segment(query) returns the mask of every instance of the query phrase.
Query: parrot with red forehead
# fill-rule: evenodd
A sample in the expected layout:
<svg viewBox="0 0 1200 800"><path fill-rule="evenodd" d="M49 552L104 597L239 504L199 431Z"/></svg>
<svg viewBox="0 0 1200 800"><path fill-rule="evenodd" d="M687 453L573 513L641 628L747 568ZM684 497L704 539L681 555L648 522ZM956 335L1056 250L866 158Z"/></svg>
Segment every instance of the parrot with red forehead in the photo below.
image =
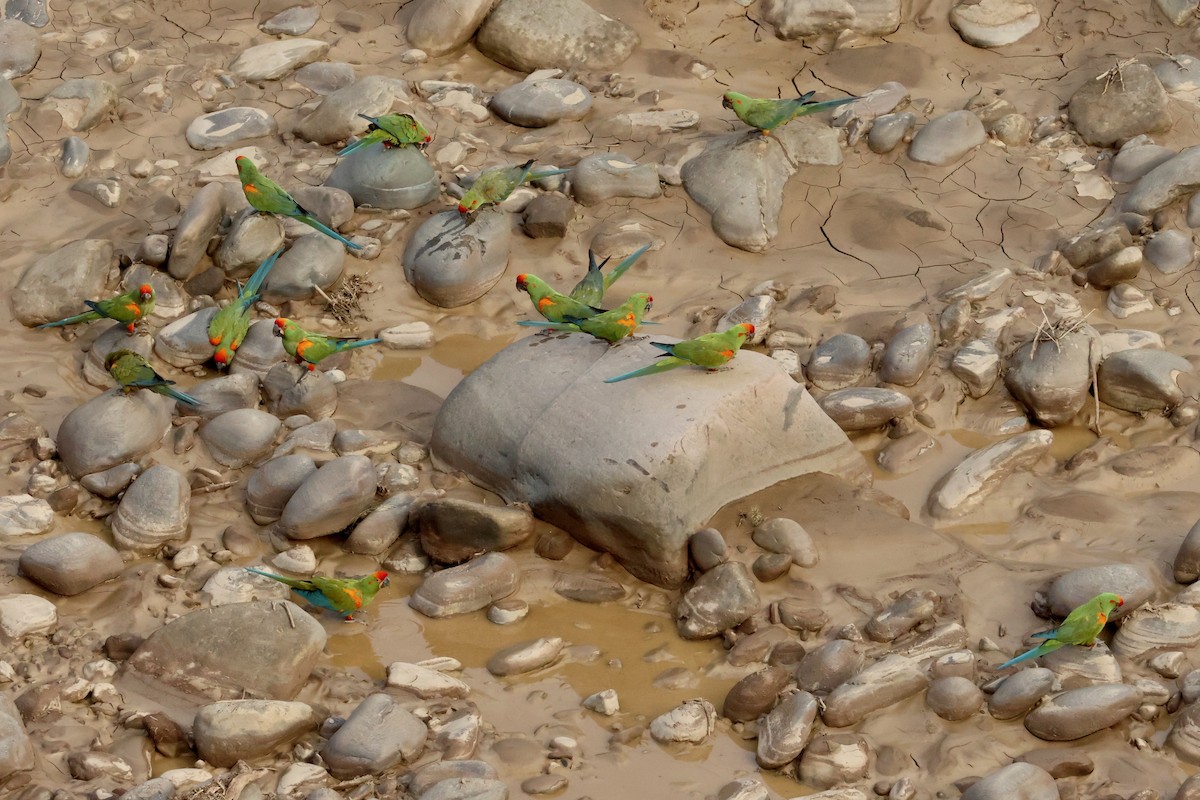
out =
<svg viewBox="0 0 1200 800"><path fill-rule="evenodd" d="M250 308L260 297L260 290L269 272L283 251L282 247L261 263L244 286L240 288L238 295L216 314L209 323L208 332L210 344L217 348L213 358L219 370L228 368L249 331L251 320Z"/></svg>
<svg viewBox="0 0 1200 800"><path fill-rule="evenodd" d="M582 319L592 317L603 311L577 299L558 292L552 288L541 278L530 273L521 273L516 280L516 287L520 290L528 293L538 313L552 323L565 323L569 317Z"/></svg>
<svg viewBox="0 0 1200 800"><path fill-rule="evenodd" d="M355 578L330 578L315 576L310 579L294 579L253 568L246 567L247 571L282 583L313 605L340 613L348 623L353 621L353 615L367 605L381 589L389 584L388 572L382 570Z"/></svg>
<svg viewBox="0 0 1200 800"><path fill-rule="evenodd" d="M699 366L713 373L733 359L746 340L754 334L755 326L749 323L740 323L720 332L715 332L672 344L653 342L649 344L665 352L653 364L605 380L605 383L613 383L633 378L656 374L687 365Z"/></svg>
<svg viewBox="0 0 1200 800"><path fill-rule="evenodd" d="M293 321L286 318L277 318L274 322L274 333L282 338L285 351L300 364L304 364L310 372L315 370L317 364L329 356L339 352L363 347L381 342L380 338L362 339L347 337L334 337L306 331Z"/></svg>
<svg viewBox="0 0 1200 800"><path fill-rule="evenodd" d="M133 334L138 323L153 312L155 305L155 295L153 287L149 284L143 284L135 289L108 299L96 301L83 301L90 310L64 319L39 325L38 328L49 328L69 325L106 318L125 324L129 333Z"/></svg>
<svg viewBox="0 0 1200 800"><path fill-rule="evenodd" d="M235 160L244 194L251 207L260 212L277 214L295 219L339 241L351 249L362 250L362 246L347 239L320 221L301 206L294 198L275 182L262 174L251 160L245 156L238 156Z"/></svg>
<svg viewBox="0 0 1200 800"><path fill-rule="evenodd" d="M636 293L619 306L607 312L599 313L587 318L583 318L566 315L562 323L533 321L519 321L519 325L559 331L570 331L587 333L612 345L633 334L642 323L642 317L651 310L653 297L646 293Z"/></svg>
<svg viewBox="0 0 1200 800"><path fill-rule="evenodd" d="M570 169L553 169L531 174L534 158L521 165L488 169L481 173L461 199L457 207L459 214L466 216L476 211L483 206L502 203L518 187L527 181L538 180L555 175L567 173Z"/></svg>
<svg viewBox="0 0 1200 800"><path fill-rule="evenodd" d="M722 107L733 110L739 119L757 130L764 136L769 136L772 130L785 124L797 117L814 113L848 103L860 98L857 97L842 98L820 102L810 100L815 93L811 91L793 99L767 99L753 98L735 91L726 91L723 96Z"/></svg>
<svg viewBox="0 0 1200 800"><path fill-rule="evenodd" d="M1004 669L1022 662L1036 658L1069 644L1076 645L1093 646L1097 637L1101 633L1113 611L1124 604L1123 598L1113 593L1102 593L1071 611L1060 626L1053 630L1033 634L1032 637L1045 640L1039 646L1001 664L996 669Z"/></svg>
<svg viewBox="0 0 1200 800"><path fill-rule="evenodd" d="M366 134L337 153L338 156L345 156L367 145L377 142L382 142L385 148L415 145L423 149L433 138L420 122L411 114L397 113L374 117L359 113L359 117L366 120L370 123Z"/></svg>

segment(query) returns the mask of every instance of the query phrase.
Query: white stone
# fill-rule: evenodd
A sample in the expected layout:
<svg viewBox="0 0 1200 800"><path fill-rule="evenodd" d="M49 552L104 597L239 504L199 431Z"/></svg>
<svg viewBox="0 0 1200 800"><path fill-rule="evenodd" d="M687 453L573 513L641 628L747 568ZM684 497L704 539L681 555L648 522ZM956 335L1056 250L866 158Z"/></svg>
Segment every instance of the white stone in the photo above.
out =
<svg viewBox="0 0 1200 800"><path fill-rule="evenodd" d="M49 530L54 524L54 511L45 499L36 499L27 493L0 497L0 537L12 537L39 534Z"/></svg>
<svg viewBox="0 0 1200 800"><path fill-rule="evenodd" d="M586 708L606 716L612 716L619 712L620 708L619 703L619 699L616 691L612 689L606 689L593 694L583 700L582 705Z"/></svg>
<svg viewBox="0 0 1200 800"><path fill-rule="evenodd" d="M57 613L55 605L49 601L36 595L20 594L0 598L0 629L9 639L18 640L28 634L46 631L54 627L57 621Z"/></svg>
<svg viewBox="0 0 1200 800"><path fill-rule="evenodd" d="M405 323L382 330L378 335L385 345L393 349L424 349L432 346L434 342L434 335L431 327L428 323L421 321Z"/></svg>
<svg viewBox="0 0 1200 800"><path fill-rule="evenodd" d="M423 699L438 697L463 698L469 694L470 690L467 684L442 672L407 662L393 662L387 669L387 685L408 691Z"/></svg>

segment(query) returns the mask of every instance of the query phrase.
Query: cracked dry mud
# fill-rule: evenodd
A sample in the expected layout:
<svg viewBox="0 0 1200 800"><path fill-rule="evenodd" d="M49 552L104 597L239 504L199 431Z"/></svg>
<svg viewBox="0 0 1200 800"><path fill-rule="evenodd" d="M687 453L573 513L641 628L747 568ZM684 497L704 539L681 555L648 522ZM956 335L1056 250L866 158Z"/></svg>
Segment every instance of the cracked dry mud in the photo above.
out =
<svg viewBox="0 0 1200 800"><path fill-rule="evenodd" d="M944 476L971 453L1034 427L1000 380L982 398L970 398L950 362L969 340L989 342L1003 359L1041 331L1043 348L1082 317L1098 335L1133 329L1195 366L1200 355L1200 305L1193 264L1169 275L1147 264L1128 282L1151 299L1147 310L1123 320L1111 312L1108 292L1076 282L1055 248L1118 213L1127 186L1108 181L1114 150L1084 146L1066 120L1067 103L1082 84L1135 58L1156 66L1196 50L1197 17L1172 26L1149 0L1040 3L1041 27L1015 44L988 50L966 45L948 22L949 3L905 3L898 31L881 37L849 33L779 41L754 0L594 0L590 5L636 29L641 42L619 67L572 73L595 97L587 117L531 131L429 105L421 81L462 81L489 96L525 77L492 62L471 45L412 64L404 31L414 3L331 0L304 36L330 44L321 62L346 63L355 77L401 78L434 139L428 153L442 180L530 157L562 166L608 151L677 175L680 155L744 127L719 102L726 86L767 97L815 88L819 98L865 93L891 80L905 85L918 124L998 94L1035 128L1031 141L1008 147L993 139L943 168L909 160L906 142L883 156L843 137L840 167L801 166L785 187L777 235L762 254L730 248L713 234L708 214L673 180L658 198L618 198L575 208L564 239L513 237L510 270L482 299L451 310L428 305L405 281L400 255L417 225L451 203L448 195L411 212L359 209L342 230L379 239L378 258L345 261L344 276L363 275L377 289L358 298L363 315L341 330L318 303L291 302L283 311L330 332L369 334L402 323L427 322L436 342L423 350L361 350L350 360L334 418L338 429L382 429L405 446L371 456L416 480L411 493L500 503L459 476L436 472L424 450L438 403L471 371L525 334L512 323L531 313L511 277L524 269L568 287L584 272L589 245L606 255L649 237L658 241L622 284L654 295L654 333L683 337L706 332L755 288L773 281L775 345L784 364L807 364L817 342L852 332L878 353L900 327L925 319L936 329L958 286L1003 268L1013 275L971 297L962 331L939 345L922 379L900 390L915 402L916 415L850 438L874 473L873 489L818 475L792 479L726 506L711 520L737 561L753 567L760 612L718 637L687 642L674 630L680 591L647 584L543 522L510 555L522 575L514 603L437 620L420 615L407 603L425 576L394 573L358 626L317 614L328 641L295 698L313 708L313 725L233 770L199 762L185 735L206 698L165 687L126 667L123 643L212 605L211 576L224 566L314 559L324 574L364 574L386 563L422 565L414 524L391 555L351 554L340 535L292 543L250 520L244 507L249 469L223 469L196 440L196 421L176 421L162 445L139 461L176 467L192 482L188 539L105 568L118 576L71 597L53 593L19 572L18 559L30 544L76 530L112 543L107 520L117 502L82 490L75 511L58 511L44 534L0 536L0 601L27 595L53 602L53 627L1 640L0 755L20 762L0 779L0 796L25 800L106 799L164 773L163 797L324 799L419 796L440 759L485 761L499 783L440 788L438 798L535 794L604 800L634 796L792 798L826 787L817 764L839 742L849 754L839 797L948 797L1019 758L1062 767L1055 797L1172 797L1194 768L1188 748L1167 736L1197 701L1200 635L1182 630L1193 602L1171 565L1199 513L1194 376L1181 374L1174 407L1135 414L1087 399L1032 466L1004 478L966 515L931 515L929 498ZM132 259L148 236L171 233L223 151L192 151L183 132L198 115L237 105L265 110L283 133L240 143L265 154L264 170L288 187L319 186L333 169L335 151L290 134L321 97L294 75L252 83L223 79L245 48L275 40L257 27L294 3L50 2L36 67L12 81L22 105L6 119L12 157L0 169L0 284L8 296L28 264L76 239L107 239ZM1132 713L1076 742L1043 742L1016 718L971 707L959 722L937 717L920 689L839 729L817 719L818 745L782 770L759 768L755 755L765 722L719 717L733 685L771 662L792 677L801 651L847 640L870 662L899 652L936 676L964 676L991 694L998 665L1051 622L1033 615L1072 595L1053 579L1072 570L1117 564L1145 609L1111 646L1051 665L1057 690L1114 680L1140 692ZM53 439L66 414L99 393L81 372L103 323L64 336L21 326L7 301L0 312L7 344L0 414L31 418ZM350 780L324 773L326 742L367 696L385 690L433 732L416 761ZM0 497L76 486L37 430L0 438ZM39 102L65 80L100 77L117 87L117 106L89 131L74 132ZM466 698L386 687L389 664L456 659ZM750 533L766 517L800 521L820 557L807 568L773 560ZM696 697L709 701L719 716L698 744L658 744L647 731L657 717ZM604 124L614 115L658 109L698 111L698 127L618 138ZM498 651L542 637L563 640L558 658L532 673L496 677L487 667ZM1169 96L1170 129L1153 133L1154 143L1179 151L1200 137L1196 100L1183 90ZM84 177L108 182L90 195L59 172L63 140L78 134L91 150ZM1144 223L1191 236L1184 198ZM889 641L876 635L925 599L936 593L934 608ZM605 717L580 702L603 689L616 690L620 710ZM169 716L185 736L151 740L146 714ZM187 388L215 373L155 364ZM32 751L8 750L18 724L28 733ZM911 468L891 472L876 465L883 450ZM282 629L298 610L279 604L272 617ZM474 733L465 746L445 733L458 723ZM307 769L312 782L289 792L287 782ZM1168 635L1152 628L1161 603ZM15 723L4 699L16 700L23 722ZM876 386L871 368L852 385Z"/></svg>

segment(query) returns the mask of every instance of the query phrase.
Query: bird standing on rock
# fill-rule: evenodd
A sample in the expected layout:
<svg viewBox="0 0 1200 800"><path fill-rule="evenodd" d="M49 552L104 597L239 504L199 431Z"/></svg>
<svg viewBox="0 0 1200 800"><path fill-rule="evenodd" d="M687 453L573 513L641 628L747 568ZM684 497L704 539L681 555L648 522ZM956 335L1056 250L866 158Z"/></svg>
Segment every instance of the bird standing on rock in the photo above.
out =
<svg viewBox="0 0 1200 800"><path fill-rule="evenodd" d="M151 284L143 284L133 290L108 299L96 301L83 301L90 310L64 319L39 325L38 329L64 326L106 318L125 324L129 333L134 334L137 324L153 312L155 305L155 293Z"/></svg>
<svg viewBox="0 0 1200 800"><path fill-rule="evenodd" d="M366 134L337 153L338 156L345 156L367 145L377 142L382 142L385 148L415 145L422 148L432 141L432 137L420 122L411 114L397 113L374 117L359 113L359 117L366 120L370 123Z"/></svg>
<svg viewBox="0 0 1200 800"><path fill-rule="evenodd" d="M601 272L608 259L597 264L594 252L589 249L589 264L588 271L570 293L570 297L594 307L600 306L606 292L653 244L647 243L619 263L606 274Z"/></svg>
<svg viewBox="0 0 1200 800"><path fill-rule="evenodd" d="M708 372L714 372L734 358L738 351L748 338L754 334L755 326L749 323L741 323L730 328L673 344L651 342L650 345L665 351L654 364L604 380L607 384L634 378L660 373L688 364L705 368Z"/></svg>
<svg viewBox="0 0 1200 800"><path fill-rule="evenodd" d="M350 337L334 337L306 331L293 321L286 318L277 318L274 322L274 333L282 338L285 351L300 364L306 365L309 372L315 370L317 364L335 353L363 347L381 342L380 338L362 339Z"/></svg>
<svg viewBox="0 0 1200 800"><path fill-rule="evenodd" d="M516 277L516 287L520 290L528 293L538 313L551 323L567 323L567 317L579 319L590 318L604 311L570 296L557 292L538 276L530 273L522 273Z"/></svg>
<svg viewBox="0 0 1200 800"><path fill-rule="evenodd" d="M582 318L565 315L562 323L531 321L519 321L519 325L559 331L570 331L587 333L612 345L619 343L622 339L631 336L642 323L642 317L651 310L653 297L646 293L636 293L622 304L609 311L596 314L588 318Z"/></svg>
<svg viewBox="0 0 1200 800"><path fill-rule="evenodd" d="M145 389L168 397L194 407L202 405L199 400L183 392L172 388L174 382L165 379L153 369L143 356L127 349L120 349L110 352L103 363L106 369L126 394L136 389Z"/></svg>
<svg viewBox="0 0 1200 800"><path fill-rule="evenodd" d="M765 99L755 98L733 91L726 91L723 96L723 107L733 110L740 120L758 130L762 136L770 136L772 130L785 124L795 118L838 106L851 102L860 98L853 97L817 102L810 101L815 92L810 91L794 99Z"/></svg>
<svg viewBox="0 0 1200 800"><path fill-rule="evenodd" d="M1045 639L1040 645L998 666L998 671L1022 662L1036 658L1060 648L1067 644L1093 646L1097 637L1102 631L1114 609L1124 605L1123 598L1113 593L1102 593L1073 610L1059 627L1053 630L1032 634L1033 638Z"/></svg>
<svg viewBox="0 0 1200 800"><path fill-rule="evenodd" d="M251 319L250 308L260 297L259 292L269 272L283 251L282 247L263 261L240 290L237 296L214 316L208 326L209 342L217 349L213 357L218 369L228 368L249 331Z"/></svg>
<svg viewBox="0 0 1200 800"><path fill-rule="evenodd" d="M499 204L509 197L515 189L528 180L537 180L555 175L567 173L569 169L548 170L531 175L531 169L535 159L531 159L520 166L498 167L483 171L477 178L459 202L457 209L460 214L466 216L476 211L483 206Z"/></svg>
<svg viewBox="0 0 1200 800"><path fill-rule="evenodd" d="M324 224L307 211L288 193L279 185L261 173L250 159L245 156L238 156L235 160L244 194L251 207L260 212L277 214L295 219L341 242L346 246L355 250L363 249L362 245L352 242Z"/></svg>
<svg viewBox="0 0 1200 800"><path fill-rule="evenodd" d="M354 622L353 615L367 605L381 589L389 584L388 572L382 570L356 578L328 578L317 576L307 580L290 578L253 568L247 567L247 571L285 584L311 604L342 614L346 622Z"/></svg>

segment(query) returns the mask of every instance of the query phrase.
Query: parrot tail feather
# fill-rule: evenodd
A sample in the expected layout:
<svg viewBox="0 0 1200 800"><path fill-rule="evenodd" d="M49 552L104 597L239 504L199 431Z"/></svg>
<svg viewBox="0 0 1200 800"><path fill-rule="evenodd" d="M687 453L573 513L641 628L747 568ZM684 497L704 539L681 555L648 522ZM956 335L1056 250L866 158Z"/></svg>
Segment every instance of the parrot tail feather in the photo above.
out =
<svg viewBox="0 0 1200 800"><path fill-rule="evenodd" d="M675 344L670 344L655 342L649 342L650 345L664 351L664 352L669 354L672 353Z"/></svg>
<svg viewBox="0 0 1200 800"><path fill-rule="evenodd" d="M346 246L355 250L362 250L363 246L353 242L343 236L310 215L304 213L295 216L296 219L333 238L341 242Z"/></svg>
<svg viewBox="0 0 1200 800"><path fill-rule="evenodd" d="M840 106L854 101L860 99L859 97L850 97L811 103L804 105L802 113L806 115L813 113Z"/></svg>
<svg viewBox="0 0 1200 800"><path fill-rule="evenodd" d="M186 393L165 385L160 389L161 393L169 397L192 407L198 407L202 404L201 401Z"/></svg>
<svg viewBox="0 0 1200 800"><path fill-rule="evenodd" d="M101 308L97 301L85 300L84 303L93 313L97 314L99 318L108 316Z"/></svg>
<svg viewBox="0 0 1200 800"><path fill-rule="evenodd" d="M558 323L545 321L521 320L515 324L526 327L532 327L551 330L564 331L578 331L578 326L570 323Z"/></svg>
<svg viewBox="0 0 1200 800"><path fill-rule="evenodd" d="M383 340L379 338L372 338L370 339L365 339L339 342L337 346L337 350L351 350L379 343Z"/></svg>
<svg viewBox="0 0 1200 800"><path fill-rule="evenodd" d="M649 250L653 243L647 243L633 253L614 267L604 278L605 288L606 290L627 271L632 267L639 257Z"/></svg>
<svg viewBox="0 0 1200 800"><path fill-rule="evenodd" d="M360 113L357 113L357 116L373 124L378 125L379 118Z"/></svg>
<svg viewBox="0 0 1200 800"><path fill-rule="evenodd" d="M257 296L268 274L279 257L285 249L281 247L263 261L240 290L239 295L243 300Z"/></svg>
<svg viewBox="0 0 1200 800"><path fill-rule="evenodd" d="M251 567L245 567L246 571L275 580L288 586L295 589L309 589L313 588L311 582L298 580L289 578L269 572Z"/></svg>
<svg viewBox="0 0 1200 800"><path fill-rule="evenodd" d="M535 181L557 175L568 173L572 171L572 168L560 168L562 169L545 170L528 174L527 179L529 181Z"/></svg>
<svg viewBox="0 0 1200 800"><path fill-rule="evenodd" d="M337 156L342 157L354 152L370 142L369 138L362 137L338 151Z"/></svg>
<svg viewBox="0 0 1200 800"><path fill-rule="evenodd" d="M613 383L633 378L655 374L667 371L687 364L688 362L673 356L665 356L660 360L652 364L611 378L605 379L604 383Z"/></svg>
<svg viewBox="0 0 1200 800"><path fill-rule="evenodd" d="M94 311L88 311L59 320L38 325L37 328L48 328L64 326L101 319L102 315Z"/></svg>
<svg viewBox="0 0 1200 800"><path fill-rule="evenodd" d="M1009 660L998 666L996 669L1001 670L1025 661L1037 658L1061 647L1064 643L1054 640L1048 640L1039 646Z"/></svg>
<svg viewBox="0 0 1200 800"><path fill-rule="evenodd" d="M1041 639L1051 639L1056 638L1059 629L1054 629L1052 630L1030 634L1030 638Z"/></svg>

